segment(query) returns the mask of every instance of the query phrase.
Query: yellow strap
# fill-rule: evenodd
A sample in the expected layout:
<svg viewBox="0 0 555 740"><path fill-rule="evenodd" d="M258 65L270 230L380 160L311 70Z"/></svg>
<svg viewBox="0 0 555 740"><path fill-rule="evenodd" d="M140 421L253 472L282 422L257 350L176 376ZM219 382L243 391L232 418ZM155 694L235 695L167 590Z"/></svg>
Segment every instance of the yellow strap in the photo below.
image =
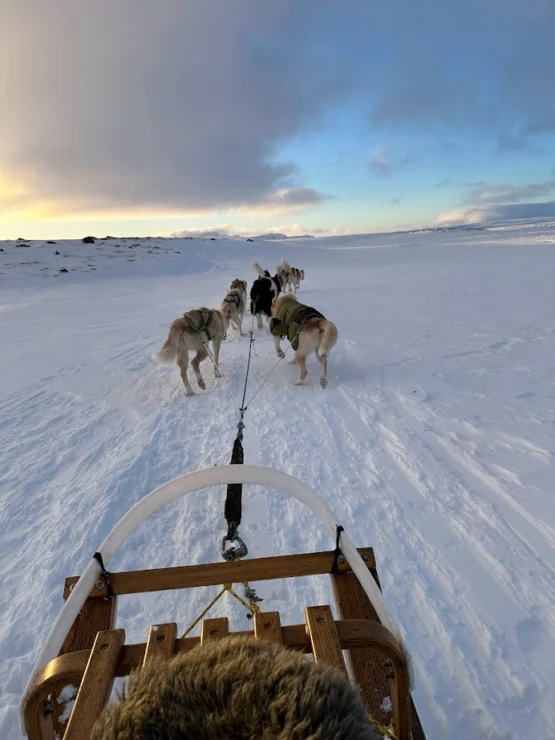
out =
<svg viewBox="0 0 555 740"><path fill-rule="evenodd" d="M217 602L223 594L227 591L233 596L249 611L251 615L260 612L260 608L258 604L251 599L250 598L248 603L234 591L231 583L223 584L221 591L216 595L208 605L187 629L182 635L181 639L185 638L203 618ZM248 582L244 581L243 585L246 589L250 588Z"/></svg>
<svg viewBox="0 0 555 740"><path fill-rule="evenodd" d="M381 733L387 738L391 738L392 740L396 740L396 735L391 725L389 728L386 727L377 720L369 712L368 716L370 721L378 730Z"/></svg>
<svg viewBox="0 0 555 740"><path fill-rule="evenodd" d="M225 592L226 588L224 587L210 603L201 613L194 621L186 631L182 634L182 639L186 637L208 612Z"/></svg>

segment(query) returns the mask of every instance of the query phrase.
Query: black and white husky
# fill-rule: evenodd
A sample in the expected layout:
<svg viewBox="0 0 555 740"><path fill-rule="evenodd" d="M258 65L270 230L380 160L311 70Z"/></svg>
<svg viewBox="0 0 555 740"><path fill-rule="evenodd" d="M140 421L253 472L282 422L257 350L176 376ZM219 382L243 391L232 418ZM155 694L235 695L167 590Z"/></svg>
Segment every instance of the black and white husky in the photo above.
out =
<svg viewBox="0 0 555 740"><path fill-rule="evenodd" d="M263 269L258 263L254 263L253 267L259 276L254 282L251 288L250 294L251 302L251 313L256 316L257 321L257 325L260 330L263 328L263 315L269 321L271 316L272 302L280 293L282 285L280 277L276 274L273 278L268 271Z"/></svg>

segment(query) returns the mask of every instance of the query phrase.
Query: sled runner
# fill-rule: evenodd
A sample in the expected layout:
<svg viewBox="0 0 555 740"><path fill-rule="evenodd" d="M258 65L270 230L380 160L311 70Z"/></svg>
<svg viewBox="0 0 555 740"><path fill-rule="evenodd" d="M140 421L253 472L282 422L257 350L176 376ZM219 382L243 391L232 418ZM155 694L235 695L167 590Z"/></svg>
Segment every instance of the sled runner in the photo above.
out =
<svg viewBox="0 0 555 740"><path fill-rule="evenodd" d="M229 635L228 618L203 619L200 637L178 637L176 623L152 625L145 643L125 645L125 631L115 627L116 603L119 595L244 583L330 573L338 619L328 605L306 607L304 624L282 625L278 612L262 612L251 597L252 629L243 633L313 655L315 661L326 663L349 675L359 686L371 720L397 740L420 740L424 735L410 694L410 660L381 594L373 549L356 549L328 507L313 490L291 476L269 469L238 464L198 471L168 482L138 502L114 527L80 577L66 578L64 594L65 602L36 663L21 705L23 729L30 740L86 740L109 698L114 678L126 676L155 657L165 660L212 640L224 639ZM332 551L246 560L229 558L227 562L126 572L108 572L109 563L119 547L141 522L163 505L195 491L221 484L251 484L272 487L303 502L328 527L336 546ZM69 685L79 688L69 720L63 717L60 693Z"/></svg>

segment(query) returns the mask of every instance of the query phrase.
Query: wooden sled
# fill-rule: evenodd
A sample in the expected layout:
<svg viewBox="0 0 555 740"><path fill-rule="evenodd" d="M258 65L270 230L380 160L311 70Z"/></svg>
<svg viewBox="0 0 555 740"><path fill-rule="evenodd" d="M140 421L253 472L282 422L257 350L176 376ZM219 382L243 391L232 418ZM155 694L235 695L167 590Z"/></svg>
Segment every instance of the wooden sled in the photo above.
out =
<svg viewBox="0 0 555 740"><path fill-rule="evenodd" d="M252 631L235 633L283 644L289 648L313 655L315 661L327 663L351 676L358 684L372 721L388 729L397 740L419 740L425 737L410 694L410 672L407 656L395 635L383 625L363 585L358 566L363 563L365 579L370 574L373 587L379 584L373 549L350 550L347 537L342 541L337 535L340 550L211 564L116 573L98 572L56 657L34 672L21 705L24 730L30 740L87 740L110 695L114 678L127 676L155 656L167 659L209 640L224 639L229 633L227 618L202 620L200 637L177 638L177 625L173 623L151 625L146 643L125 645L125 630L115 626L116 602L120 595L325 574L330 573L338 619L334 619L330 606L308 606L305 610L305 624L281 625L279 612L259 612L253 615ZM69 721L61 716L65 706L58 700L65 686L77 686L78 691ZM224 466L235 477L251 483L265 469L248 466ZM83 578L66 578L64 593L67 605L78 581L83 586ZM215 467L206 473L225 469ZM278 473L300 485L296 480Z"/></svg>

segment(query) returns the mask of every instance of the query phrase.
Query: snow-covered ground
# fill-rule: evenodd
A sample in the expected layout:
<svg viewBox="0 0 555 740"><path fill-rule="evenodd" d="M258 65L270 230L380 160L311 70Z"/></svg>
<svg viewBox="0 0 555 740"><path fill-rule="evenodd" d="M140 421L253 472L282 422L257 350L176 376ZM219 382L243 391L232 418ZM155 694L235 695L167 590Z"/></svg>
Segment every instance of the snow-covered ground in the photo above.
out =
<svg viewBox="0 0 555 740"><path fill-rule="evenodd" d="M0 594L0 738L18 738L17 703L38 650L61 604L64 576L80 573L103 537L127 508L159 484L185 472L229 461L236 423L235 403L206 363L207 390L187 399L176 367L156 365L151 355L162 345L171 321L188 308L219 304L232 278L253 279L253 260L273 268L282 256L307 272L299 297L323 311L339 327L340 339L331 356L329 388L321 391L313 357L307 387L292 386L299 372L286 361L280 364L246 413L245 460L287 471L320 492L358 545L375 547L384 595L413 655L416 677L415 701L429 738L555 738L555 510L553 464L555 436L555 223L490 229L248 243L240 240L110 240L88 245L77 242L0 242L0 548L2 587ZM137 531L114 562L112 570L217 561L223 526L223 489L167 506ZM332 548L330 537L299 504L246 488L242 532L254 557ZM121 598L118 618L130 641L144 641L151 623L175 621L184 629L216 590ZM332 603L327 577L257 584L265 610L280 610L284 622L302 622L302 605ZM242 389L248 341L231 332L222 348L221 365L236 398ZM249 389L253 392L276 360L268 333L258 333ZM233 630L248 625L241 607L230 598L214 610L232 616Z"/></svg>

